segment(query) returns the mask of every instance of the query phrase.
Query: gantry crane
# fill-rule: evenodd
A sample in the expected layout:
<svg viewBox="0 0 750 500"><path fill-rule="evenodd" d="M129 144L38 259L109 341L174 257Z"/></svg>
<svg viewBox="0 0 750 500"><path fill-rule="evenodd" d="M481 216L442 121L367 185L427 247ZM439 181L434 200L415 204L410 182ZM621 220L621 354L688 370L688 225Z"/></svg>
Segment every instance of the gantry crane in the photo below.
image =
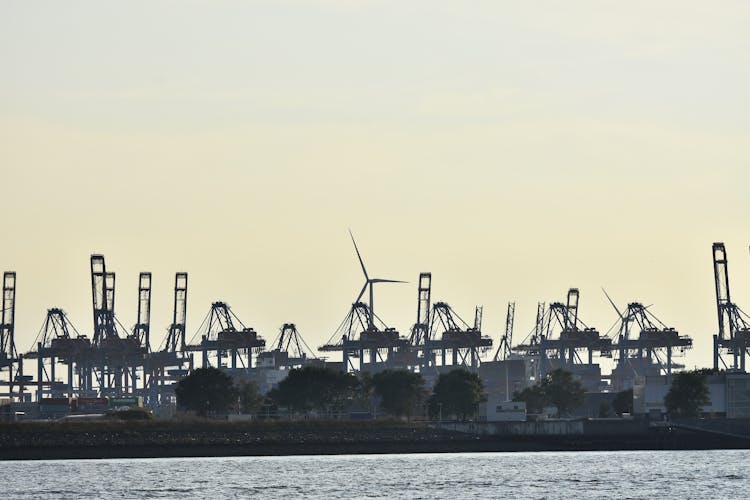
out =
<svg viewBox="0 0 750 500"><path fill-rule="evenodd" d="M370 277L367 271L353 236L350 231L352 242L365 279L363 286L345 318L326 343L317 349L322 352L342 352L342 364L345 371L355 367L351 364L351 358L359 358L359 371L367 369L371 371L384 367L389 368L399 364L399 359L408 358L412 351L410 347L409 339L400 336L395 328L387 327L383 321L376 315L374 308L374 285L378 283L404 283L403 281ZM362 299L369 290L369 303L363 303Z"/></svg>
<svg viewBox="0 0 750 500"><path fill-rule="evenodd" d="M204 328L200 328L193 339L201 338L199 342L186 346L186 351L197 351L202 353L202 367L214 366L220 368L248 370L253 367L252 357L254 353L259 353L265 345L265 340L252 328L245 326L226 303L218 301L213 303L207 317L203 324ZM224 367L222 359L225 353L229 354L229 367ZM215 358L214 364L210 361ZM235 321L239 327L235 325Z"/></svg>
<svg viewBox="0 0 750 500"><path fill-rule="evenodd" d="M24 399L24 384L27 379L23 374L23 359L18 353L15 342L15 315L16 293L16 273L12 271L3 273L2 304L2 310L0 322L0 372L7 370L7 380L0 380L0 386L7 387L7 391L0 392L3 395L13 399Z"/></svg>
<svg viewBox="0 0 750 500"><path fill-rule="evenodd" d="M749 353L750 341L750 317L741 310L731 299L729 283L728 262L726 250L723 243L717 242L712 246L717 311L718 319L718 333L713 336L714 369L724 368L730 370L746 371L746 359ZM729 356L729 361L725 361L725 355Z"/></svg>
<svg viewBox="0 0 750 500"><path fill-rule="evenodd" d="M620 312L605 290L607 298L620 318L618 333L613 349L618 353L617 362L611 374L612 389L618 392L633 387L636 376L646 376L665 375L668 385L671 381L672 369L682 365L675 365L673 358L693 346L689 336L681 336L674 328L668 327L649 311L649 308L638 302L629 303L626 311Z"/></svg>

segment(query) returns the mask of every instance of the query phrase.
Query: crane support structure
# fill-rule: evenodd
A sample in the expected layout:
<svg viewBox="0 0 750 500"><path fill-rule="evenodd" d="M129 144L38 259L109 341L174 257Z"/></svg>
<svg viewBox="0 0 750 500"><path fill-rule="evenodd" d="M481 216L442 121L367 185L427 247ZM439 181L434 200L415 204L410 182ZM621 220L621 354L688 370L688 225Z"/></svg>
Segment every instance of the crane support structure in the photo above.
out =
<svg viewBox="0 0 750 500"><path fill-rule="evenodd" d="M673 328L668 327L651 313L648 308L637 302L629 303L626 311L622 314L605 291L607 298L620 317L620 325L617 338L613 348L618 354L617 362L612 371L611 378L612 389L617 392L630 389L634 386L636 377L665 375L667 383L671 383L672 369L683 365L675 365L674 358L692 347L692 338L680 334Z"/></svg>
<svg viewBox="0 0 750 500"><path fill-rule="evenodd" d="M47 311L47 315L40 335L41 339L36 344L36 351L28 352L24 357L37 360L37 399L40 400L47 396L55 398L64 397L92 397L97 395L94 389L94 367L98 358L89 339L84 335L79 334L68 318L65 312L59 308L52 308ZM63 370L63 381L58 380L58 370Z"/></svg>
<svg viewBox="0 0 750 500"><path fill-rule="evenodd" d="M539 379L555 368L564 368L580 376L586 388L593 391L600 389L601 375L599 366L594 364L593 358L595 353L605 357L611 357L612 340L603 336L595 329L586 326L579 317L579 291L576 287L568 290L566 303L554 302L545 308L544 302L538 304L535 328L522 343L514 347L513 351L533 361L535 379Z"/></svg>
<svg viewBox="0 0 750 500"><path fill-rule="evenodd" d="M530 359L539 356L539 344L545 328L546 307L546 303L542 302L538 302L537 307L537 311L534 328L521 343L512 348L513 351Z"/></svg>
<svg viewBox="0 0 750 500"><path fill-rule="evenodd" d="M300 367L309 364L320 364L322 360L319 360L314 354L311 348L307 345L297 329L296 325L292 323L285 323L281 328L276 338L272 344L276 347L272 350L259 353L257 360L259 367L278 369Z"/></svg>
<svg viewBox="0 0 750 500"><path fill-rule="evenodd" d="M185 346L187 287L188 275L184 272L179 272L175 274L174 289L173 312L172 322L168 328L166 337L160 349L149 353L144 371L147 375L147 381L144 387L147 405L155 406L161 403L174 401L174 390L176 382L192 369L192 357L185 352ZM188 368L184 368L187 363Z"/></svg>
<svg viewBox="0 0 750 500"><path fill-rule="evenodd" d="M207 321L204 321L205 328L197 333L196 338L200 333L200 343L185 346L187 351L196 351L202 353L202 367L214 366L218 368L247 371L253 367L253 354L261 352L266 342L253 328L245 327L225 302L214 302L208 315ZM223 356L225 352L229 354L229 366L223 365Z"/></svg>
<svg viewBox="0 0 750 500"><path fill-rule="evenodd" d="M436 364L436 356L440 355L442 367L450 365L473 369L478 368L482 354L492 347L492 339L482 335L481 331L474 327L470 326L445 302L437 302L433 304L429 337L426 343L425 351L435 351L435 355L430 355L431 363Z"/></svg>

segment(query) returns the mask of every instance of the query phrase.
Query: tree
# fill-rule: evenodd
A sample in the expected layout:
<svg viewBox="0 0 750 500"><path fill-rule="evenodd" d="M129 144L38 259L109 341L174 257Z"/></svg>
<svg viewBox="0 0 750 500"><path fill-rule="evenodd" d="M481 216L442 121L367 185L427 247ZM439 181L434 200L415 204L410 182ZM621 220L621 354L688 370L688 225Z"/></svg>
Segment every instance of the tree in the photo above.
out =
<svg viewBox="0 0 750 500"><path fill-rule="evenodd" d="M569 415L576 409L582 405L584 400L585 390L580 382L574 378L572 373L561 369L557 369L548 373L542 382L546 396L551 404L557 407L559 415Z"/></svg>
<svg viewBox="0 0 750 500"><path fill-rule="evenodd" d="M526 402L528 413L540 413L545 406L554 405L557 409L559 415L569 415L583 403L585 390L580 382L573 377L572 373L561 369L556 369L551 371L536 385L514 393L513 400Z"/></svg>
<svg viewBox="0 0 750 500"><path fill-rule="evenodd" d="M513 401L525 402L527 412L531 414L538 414L542 413L544 407L549 404L545 393L541 385L537 384L532 386L527 387L520 391L516 391L513 395Z"/></svg>
<svg viewBox="0 0 750 500"><path fill-rule="evenodd" d="M374 404L375 394L372 376L370 372L360 372L358 375L358 382L354 392L352 403L358 409L365 409L371 412L374 408Z"/></svg>
<svg viewBox="0 0 750 500"><path fill-rule="evenodd" d="M440 375L434 388L430 403L432 412L438 407L443 415L453 415L464 420L476 411L478 403L485 399L483 383L477 374L463 369L457 369Z"/></svg>
<svg viewBox="0 0 750 500"><path fill-rule="evenodd" d="M602 401L600 404L598 412L598 417L601 418L608 418L612 416L612 405L607 401Z"/></svg>
<svg viewBox="0 0 750 500"><path fill-rule="evenodd" d="M209 367L207 368L198 368L179 381L175 390L178 405L182 408L194 411L203 416L210 414L225 413L237 400L237 391L230 376L217 368Z"/></svg>
<svg viewBox="0 0 750 500"><path fill-rule="evenodd" d="M249 414L256 413L260 408L263 402L263 398L256 383L251 380L238 380L235 385L237 390L238 404L238 410L244 414Z"/></svg>
<svg viewBox="0 0 750 500"><path fill-rule="evenodd" d="M415 411L424 398L424 381L422 375L406 370L386 370L375 374L372 378L372 383L375 392L381 399L380 405L384 411L398 417L403 416L411 416Z"/></svg>
<svg viewBox="0 0 750 500"><path fill-rule="evenodd" d="M673 375L671 386L665 397L664 402L668 413L673 416L686 417L695 417L700 415L702 406L710 404L709 392L706 380L707 375L707 371L703 370L694 370L678 373Z"/></svg>
<svg viewBox="0 0 750 500"><path fill-rule="evenodd" d="M355 396L358 383L357 376L328 368L313 366L307 366L302 368L290 370L288 376L278 384L278 386L267 394L276 404L298 412L321 411L331 411L342 406L346 400Z"/></svg>
<svg viewBox="0 0 750 500"><path fill-rule="evenodd" d="M622 416L623 413L633 413L633 389L629 389L624 391L619 392L615 398L612 405L614 410L618 415Z"/></svg>

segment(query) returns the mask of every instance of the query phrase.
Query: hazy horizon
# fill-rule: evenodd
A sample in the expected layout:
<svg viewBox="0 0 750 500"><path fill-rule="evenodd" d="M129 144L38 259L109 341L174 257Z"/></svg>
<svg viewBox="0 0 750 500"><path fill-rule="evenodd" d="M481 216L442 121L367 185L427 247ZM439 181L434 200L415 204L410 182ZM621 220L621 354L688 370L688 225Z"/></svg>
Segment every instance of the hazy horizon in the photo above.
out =
<svg viewBox="0 0 750 500"><path fill-rule="evenodd" d="M485 2L305 1L232 2L5 2L0 5L0 57L5 71L0 83L0 155L4 236L0 251L0 269L17 271L16 345L20 352L29 350L49 307L62 307L81 333L92 335L89 254L102 253L117 276L116 316L129 328L135 322L138 272L153 272L152 348L158 347L171 320L174 272L189 272L187 338L191 338L214 300L222 300L270 343L284 322L293 322L313 349L330 338L362 286L363 277L346 229L351 228L371 276L410 281L377 288L376 313L405 336L416 318L416 283L420 271L433 273L433 299L447 301L470 323L475 305L484 305L484 333L497 341L504 327L507 301L516 301L516 343L533 328L537 302L563 301L569 286L581 289L580 319L604 333L618 318L601 291L603 286L619 306L642 301L661 321L694 339L685 364L710 367L716 322L711 243L726 242L732 297L741 307L750 303L750 267L747 194L750 79L750 4L687 2Z"/></svg>

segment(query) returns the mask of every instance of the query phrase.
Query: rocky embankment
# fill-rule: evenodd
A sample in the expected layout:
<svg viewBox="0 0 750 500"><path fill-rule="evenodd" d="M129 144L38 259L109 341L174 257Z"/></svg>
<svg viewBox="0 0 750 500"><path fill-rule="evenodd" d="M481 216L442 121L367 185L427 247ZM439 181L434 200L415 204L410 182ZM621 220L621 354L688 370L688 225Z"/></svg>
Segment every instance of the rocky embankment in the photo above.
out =
<svg viewBox="0 0 750 500"><path fill-rule="evenodd" d="M137 458L142 457L246 456L334 454L434 453L442 452L611 450L747 448L749 441L701 433L667 430L653 430L629 435L559 435L553 436L531 435L480 435L447 429L437 429L425 424L388 421L303 421L241 422L193 421L103 422L15 423L0 424L0 459Z"/></svg>
<svg viewBox="0 0 750 500"><path fill-rule="evenodd" d="M435 451L465 451L466 445L477 442L476 437L457 432L435 429L425 425L383 421L331 422L284 422L232 423L207 421L186 423L176 422L93 422L61 423L21 423L0 425L0 459L33 458L85 458L184 456L268 455L376 453Z"/></svg>

